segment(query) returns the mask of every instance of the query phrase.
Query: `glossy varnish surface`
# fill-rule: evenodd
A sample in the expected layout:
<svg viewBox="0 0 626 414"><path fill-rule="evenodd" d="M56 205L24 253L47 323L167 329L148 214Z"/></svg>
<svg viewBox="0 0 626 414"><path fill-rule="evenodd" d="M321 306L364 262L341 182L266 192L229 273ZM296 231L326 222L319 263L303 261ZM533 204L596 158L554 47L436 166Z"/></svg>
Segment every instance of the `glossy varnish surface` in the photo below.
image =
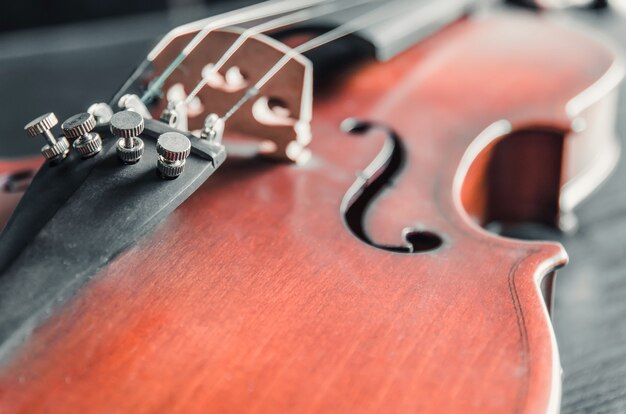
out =
<svg viewBox="0 0 626 414"><path fill-rule="evenodd" d="M0 412L363 412L541 412L557 406L559 388L558 360L549 320L537 287L540 277L567 259L559 244L518 242L489 235L469 220L456 200L453 184L463 155L474 139L493 122L506 118L516 126L539 125L566 129L565 103L599 78L611 63L611 55L582 38L528 18L501 17L463 21L389 62L366 66L331 96L315 103L313 159L304 167L231 159L209 182L139 244L120 256L35 332L22 348L4 362L0 380ZM369 211L366 224L374 241L398 245L402 229L413 225L442 235L445 244L434 252L410 255L397 254L367 246L345 229L340 212L341 201L357 172L371 161L382 145L382 136L351 137L340 132L337 125L347 116L358 116L394 127L406 145L407 161L402 173Z"/></svg>

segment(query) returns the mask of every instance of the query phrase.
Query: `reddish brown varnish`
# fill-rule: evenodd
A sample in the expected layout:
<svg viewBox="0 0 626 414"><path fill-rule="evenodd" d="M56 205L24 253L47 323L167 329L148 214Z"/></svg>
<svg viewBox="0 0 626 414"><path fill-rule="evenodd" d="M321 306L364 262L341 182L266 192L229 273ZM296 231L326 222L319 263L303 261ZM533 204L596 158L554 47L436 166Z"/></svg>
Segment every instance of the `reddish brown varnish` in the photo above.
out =
<svg viewBox="0 0 626 414"><path fill-rule="evenodd" d="M503 16L462 21L385 64L373 63L356 72L336 93L315 102L313 160L303 167L233 159L143 241L116 259L34 333L3 367L0 378L0 413L91 413L392 412L537 413L557 408L560 388L559 363L549 319L538 288L541 277L567 260L560 244L523 242L491 235L472 222L456 200L453 183L463 155L479 134L494 121L507 118L517 127L536 126L564 132L570 124L564 105L604 74L613 60L610 54L588 39L528 17ZM380 150L382 136L350 137L338 131L339 122L350 115L391 125L403 139L408 151L406 165L396 182L370 209L366 225L373 241L398 244L403 227L420 225L444 237L442 248L426 254L395 254L366 245L351 234L343 224L339 206L357 171L366 166ZM490 148L469 171L461 196L467 210L479 220L549 217L555 208L499 212L493 202L505 199L502 185L486 183L488 171L501 169L489 154L512 151ZM532 162L533 150L520 150L528 155L528 170L544 171L545 184L524 182L526 189L511 187L512 198L538 200L559 180L560 167ZM559 163L561 157L552 153L545 159ZM563 143L545 146L557 152Z"/></svg>
<svg viewBox="0 0 626 414"><path fill-rule="evenodd" d="M14 210L22 196L33 175L41 165L44 160L41 156L34 157L16 160L0 160L0 231L4 228Z"/></svg>

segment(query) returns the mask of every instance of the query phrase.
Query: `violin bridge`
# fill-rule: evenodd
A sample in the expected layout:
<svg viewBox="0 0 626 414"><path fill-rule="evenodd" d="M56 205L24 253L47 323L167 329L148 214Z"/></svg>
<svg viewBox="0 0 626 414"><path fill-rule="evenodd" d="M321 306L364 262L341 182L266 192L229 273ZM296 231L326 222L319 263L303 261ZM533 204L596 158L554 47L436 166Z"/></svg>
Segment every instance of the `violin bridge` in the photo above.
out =
<svg viewBox="0 0 626 414"><path fill-rule="evenodd" d="M241 36L242 30L229 28L212 31L202 40L168 78L162 88L165 99L158 100L150 109L153 117L158 119L167 108L168 102L185 100L203 78L206 83L188 104L186 110L189 131L197 131L203 128L206 116L213 113L223 116L235 105L251 86L266 74L279 60L292 51L288 46L265 35L254 35L246 40L218 71L211 70L229 48ZM299 54L290 59L261 89L260 93L245 103L226 122L224 134L226 139L239 137L256 141L259 155L276 160L296 162L308 155L307 146L311 139L310 125L312 110L312 63L305 57ZM185 32L176 31L172 34L169 42L159 50L153 59L154 74L162 73L197 33L196 29Z"/></svg>

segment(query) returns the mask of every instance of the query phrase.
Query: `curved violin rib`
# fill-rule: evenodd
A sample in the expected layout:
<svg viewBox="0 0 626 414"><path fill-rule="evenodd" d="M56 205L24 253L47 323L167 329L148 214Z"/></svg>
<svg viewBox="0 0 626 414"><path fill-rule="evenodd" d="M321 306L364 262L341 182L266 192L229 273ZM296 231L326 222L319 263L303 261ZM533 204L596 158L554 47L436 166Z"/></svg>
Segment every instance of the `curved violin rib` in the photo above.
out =
<svg viewBox="0 0 626 414"><path fill-rule="evenodd" d="M561 367L549 311L554 274L569 258L560 243L510 239L486 230L490 224L509 225L531 222L563 227L564 217L609 174L620 152L614 133L615 91L625 73L617 52L590 37L530 15L500 12L461 19L385 62L369 60L350 71L340 85L311 102L311 159L305 163L270 163L260 157L231 157L215 172L217 165L198 154L207 141L186 134L196 148L188 168L203 180L182 181L189 189L180 198L167 198L141 163L134 172L152 186L142 188L163 212L129 244L111 234L98 245L103 228L96 226L81 237L62 234L71 213L92 214L107 197L109 186L93 197L87 191L120 175L105 175L104 166L113 170L113 141L103 132L103 158L81 161L68 156L67 165L94 166L68 199L13 260L0 280L0 292L25 315L12 314L4 301L2 359L0 405L9 412L316 412L557 413L560 405ZM27 312L27 298L2 289L22 278L38 288L38 281L71 280L37 309L37 319ZM292 74L298 89L293 103L301 106L313 57L294 60ZM212 99L223 99L241 78L227 66L212 83ZM289 50L259 36L249 44L278 58ZM145 119L150 139L174 128L154 119ZM82 246L95 249L92 262L86 254L67 255L92 236L97 238ZM12 220L28 221L28 208L41 208L33 198ZM106 209L101 218L118 227L123 218ZM232 42L238 30L223 29L212 34ZM146 156L154 164L153 142L146 139ZM32 185L45 186L45 166ZM79 260L90 261L88 271L78 272ZM38 254L58 245L59 256ZM181 191L174 180L162 188ZM78 201L88 203L90 211L77 209ZM236 138L226 127L224 142ZM359 119L344 131L345 119ZM13 224L2 237L20 229ZM156 119L165 102L151 114Z"/></svg>

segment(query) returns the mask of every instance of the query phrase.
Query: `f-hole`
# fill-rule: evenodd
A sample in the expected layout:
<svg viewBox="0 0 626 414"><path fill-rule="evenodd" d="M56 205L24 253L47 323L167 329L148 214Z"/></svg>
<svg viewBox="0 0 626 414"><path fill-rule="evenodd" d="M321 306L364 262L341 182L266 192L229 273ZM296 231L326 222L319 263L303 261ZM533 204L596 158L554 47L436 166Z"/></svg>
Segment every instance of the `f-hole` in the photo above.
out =
<svg viewBox="0 0 626 414"><path fill-rule="evenodd" d="M382 125L351 119L347 119L342 125L343 131L356 135L363 135L375 129L383 131L387 138L384 146L377 156L366 169L361 172L344 197L341 209L346 225L358 239L374 247L392 252L409 254L426 252L435 250L442 246L443 242L442 238L436 233L426 229L406 228L402 235L404 241L404 245L386 245L377 243L370 238L366 230L364 220L369 206L375 197L389 185L402 169L405 161L405 150L400 138L394 131Z"/></svg>
<svg viewBox="0 0 626 414"><path fill-rule="evenodd" d="M527 239L543 238L547 227L557 228L559 220L559 199L562 180L564 140L565 131L538 127L514 131L495 142L480 153L469 169L463 185L461 197L464 208L475 221L488 230L498 234Z"/></svg>

